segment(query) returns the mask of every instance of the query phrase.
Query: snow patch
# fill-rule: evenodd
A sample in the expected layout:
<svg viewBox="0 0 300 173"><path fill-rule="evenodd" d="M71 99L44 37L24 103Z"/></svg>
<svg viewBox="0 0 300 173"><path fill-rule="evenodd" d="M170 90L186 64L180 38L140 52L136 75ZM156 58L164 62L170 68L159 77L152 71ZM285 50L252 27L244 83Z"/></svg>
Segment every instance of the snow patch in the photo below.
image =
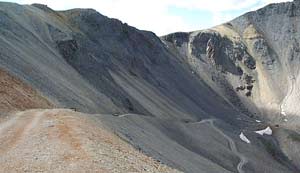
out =
<svg viewBox="0 0 300 173"><path fill-rule="evenodd" d="M261 123L263 121L257 120L256 121L257 123Z"/></svg>
<svg viewBox="0 0 300 173"><path fill-rule="evenodd" d="M283 116L287 116L286 112L283 110L282 109L281 113Z"/></svg>
<svg viewBox="0 0 300 173"><path fill-rule="evenodd" d="M284 118L284 122L287 122L289 120L285 119Z"/></svg>
<svg viewBox="0 0 300 173"><path fill-rule="evenodd" d="M241 134L239 136L241 140L249 144L251 143L249 139L242 133L244 132L241 132Z"/></svg>
<svg viewBox="0 0 300 173"><path fill-rule="evenodd" d="M258 134L259 134L263 136L264 134L268 135L272 135L272 129L268 126L267 128L262 130L256 131L254 132Z"/></svg>

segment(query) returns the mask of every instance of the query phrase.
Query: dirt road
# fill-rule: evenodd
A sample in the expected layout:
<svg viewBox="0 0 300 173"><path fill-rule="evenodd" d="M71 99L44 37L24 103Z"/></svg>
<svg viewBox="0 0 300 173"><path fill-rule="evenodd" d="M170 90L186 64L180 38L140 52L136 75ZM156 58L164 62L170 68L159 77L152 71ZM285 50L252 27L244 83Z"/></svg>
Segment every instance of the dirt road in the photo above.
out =
<svg viewBox="0 0 300 173"><path fill-rule="evenodd" d="M0 172L106 172L177 172L166 166L159 163L137 151L114 134L104 128L100 121L93 119L93 116L78 113L68 110L56 109L50 110L31 110L17 113L4 120L0 121Z"/></svg>
<svg viewBox="0 0 300 173"><path fill-rule="evenodd" d="M248 161L248 160L243 154L239 152L233 139L227 135L217 127L214 124L215 119L206 119L196 123L209 123L215 131L216 131L220 134L228 141L229 145L229 146L231 150L235 155L239 157L240 161L238 165L237 166L237 171L240 173L244 173L243 168L243 167Z"/></svg>

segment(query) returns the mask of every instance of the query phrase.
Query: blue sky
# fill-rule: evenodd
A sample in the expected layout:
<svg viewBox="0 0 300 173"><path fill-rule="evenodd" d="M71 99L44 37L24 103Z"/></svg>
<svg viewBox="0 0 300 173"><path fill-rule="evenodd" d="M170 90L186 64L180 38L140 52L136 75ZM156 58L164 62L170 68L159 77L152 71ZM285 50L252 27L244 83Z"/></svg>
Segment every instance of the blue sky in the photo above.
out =
<svg viewBox="0 0 300 173"><path fill-rule="evenodd" d="M191 31L209 28L216 25L226 22L246 12L258 9L270 3L276 3L288 1L289 0L5 0L11 2L16 2L22 4L43 3L56 10L63 10L73 8L92 8L109 17L117 18L124 22L143 30L151 30L160 36L166 34L178 31Z"/></svg>

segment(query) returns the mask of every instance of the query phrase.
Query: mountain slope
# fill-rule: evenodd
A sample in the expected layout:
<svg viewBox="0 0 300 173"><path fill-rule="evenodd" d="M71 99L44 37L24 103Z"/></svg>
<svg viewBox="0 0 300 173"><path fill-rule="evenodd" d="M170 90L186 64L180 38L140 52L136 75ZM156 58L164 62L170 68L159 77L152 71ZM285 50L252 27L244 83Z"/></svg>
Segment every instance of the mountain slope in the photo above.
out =
<svg viewBox="0 0 300 173"><path fill-rule="evenodd" d="M176 33L159 38L153 33L136 29L115 19L108 18L91 9L74 9L66 11L54 11L45 5L37 4L23 6L10 3L0 3L0 50L0 67L30 85L58 107L67 108L75 108L79 111L95 114L101 113L106 115L94 115L95 120L103 122L109 129L146 154L174 168L187 172L296 172L300 165L296 162L298 155L292 152L298 145L296 140L290 149L285 143L291 139L291 133L297 140L297 125L291 123L297 121L296 108L288 109L286 105L297 97L297 89L288 83L286 78L290 73L278 63L288 57L283 57L268 39L278 35L276 28L265 37L264 33L268 31L267 23L280 17L281 26L285 23L290 26L288 19L297 24L297 13L298 2L285 3L268 6L256 12L249 13L228 23L208 30L185 33ZM275 134L271 136L261 136L253 131L264 129L270 125ZM242 131L250 140L250 144L243 142L239 137ZM288 114L290 122L286 123L279 113L284 111ZM297 51L291 47L279 51L292 51L297 58ZM297 40L297 35L285 33ZM285 90L287 84L291 87L290 91ZM295 111L294 115L286 110ZM281 38L280 44L286 44Z"/></svg>
<svg viewBox="0 0 300 173"><path fill-rule="evenodd" d="M248 112L267 120L274 125L280 124L280 128L276 134L281 139L280 142L286 152L293 161L297 164L299 153L295 148L299 147L298 142L291 139L289 130L295 131L292 135L299 136L299 113L297 104L299 99L298 79L299 77L299 21L299 11L300 1L295 1L286 3L274 4L269 5L260 10L248 13L229 22L211 29L189 33L177 33L166 36L162 38L172 47L196 74L202 78L206 79L207 84L214 88L238 108L246 113ZM279 136L286 132L284 139Z"/></svg>

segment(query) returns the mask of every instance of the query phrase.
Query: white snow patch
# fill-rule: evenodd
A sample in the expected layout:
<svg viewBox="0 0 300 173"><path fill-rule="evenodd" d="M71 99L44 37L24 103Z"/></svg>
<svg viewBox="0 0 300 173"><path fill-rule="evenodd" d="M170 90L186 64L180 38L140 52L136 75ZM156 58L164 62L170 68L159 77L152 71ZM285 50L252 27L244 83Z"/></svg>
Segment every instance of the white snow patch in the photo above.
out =
<svg viewBox="0 0 300 173"><path fill-rule="evenodd" d="M287 115L285 111L283 110L282 109L281 113L284 117L285 116Z"/></svg>
<svg viewBox="0 0 300 173"><path fill-rule="evenodd" d="M258 134L259 134L263 136L264 134L268 135L272 135L272 129L268 126L267 128L262 130L256 131L254 132Z"/></svg>
<svg viewBox="0 0 300 173"><path fill-rule="evenodd" d="M241 132L241 134L239 136L241 140L249 144L251 143L249 139L242 133L244 132Z"/></svg>
<svg viewBox="0 0 300 173"><path fill-rule="evenodd" d="M263 121L257 120L256 121L256 122L261 123Z"/></svg>
<svg viewBox="0 0 300 173"><path fill-rule="evenodd" d="M210 47L211 46L207 46L206 51L207 53L209 51Z"/></svg>
<svg viewBox="0 0 300 173"><path fill-rule="evenodd" d="M285 119L284 118L284 122L287 122L289 120Z"/></svg>

